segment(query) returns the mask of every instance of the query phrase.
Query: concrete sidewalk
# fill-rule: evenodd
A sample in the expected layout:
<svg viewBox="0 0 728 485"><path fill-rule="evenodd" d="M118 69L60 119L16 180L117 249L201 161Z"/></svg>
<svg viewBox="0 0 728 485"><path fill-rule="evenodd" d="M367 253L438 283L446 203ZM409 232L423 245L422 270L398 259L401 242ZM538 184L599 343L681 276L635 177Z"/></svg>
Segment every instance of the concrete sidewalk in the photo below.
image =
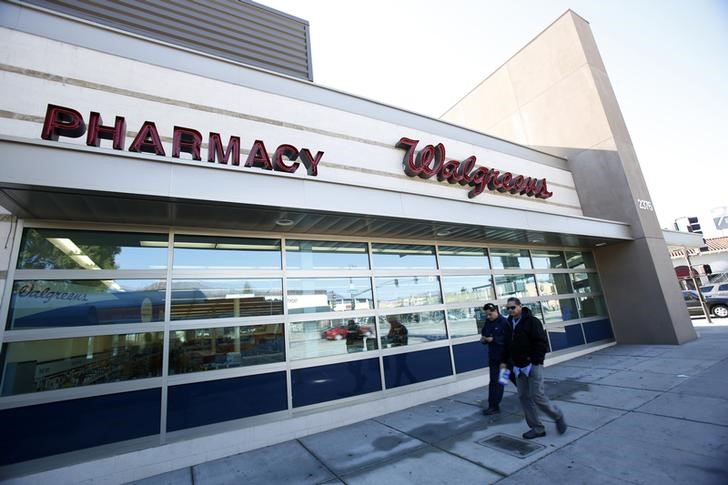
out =
<svg viewBox="0 0 728 485"><path fill-rule="evenodd" d="M694 321L700 339L681 346L618 345L546 368L546 391L564 411L570 429L563 435L557 435L554 424L546 419L547 437L527 441L520 438L527 429L513 386L508 385L499 416L487 418L481 414L482 400L487 391L485 387L360 423L146 479L135 484L338 484L410 484L564 483L595 484L638 483L651 484L728 484L728 330L722 321L716 325Z"/></svg>

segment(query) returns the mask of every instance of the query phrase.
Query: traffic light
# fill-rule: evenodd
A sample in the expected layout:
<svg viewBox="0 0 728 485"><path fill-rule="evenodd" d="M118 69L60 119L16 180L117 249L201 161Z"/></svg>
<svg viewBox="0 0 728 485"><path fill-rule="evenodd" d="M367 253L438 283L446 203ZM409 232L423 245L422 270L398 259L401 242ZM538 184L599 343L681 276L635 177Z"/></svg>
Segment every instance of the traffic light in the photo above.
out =
<svg viewBox="0 0 728 485"><path fill-rule="evenodd" d="M712 273L712 270L710 265L708 264L704 264L703 266L704 274L709 275L713 274Z"/></svg>
<svg viewBox="0 0 728 485"><path fill-rule="evenodd" d="M698 221L698 217L688 217L688 223L687 228L688 232L699 233L703 234L702 233L701 227Z"/></svg>

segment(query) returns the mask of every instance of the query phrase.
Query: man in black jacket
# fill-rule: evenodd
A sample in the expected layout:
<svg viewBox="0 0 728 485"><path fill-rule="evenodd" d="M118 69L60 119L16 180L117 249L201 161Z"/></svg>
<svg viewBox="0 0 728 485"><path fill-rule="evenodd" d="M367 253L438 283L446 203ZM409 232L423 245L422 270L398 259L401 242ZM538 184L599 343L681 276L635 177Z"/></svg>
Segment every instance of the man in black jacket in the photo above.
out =
<svg viewBox="0 0 728 485"><path fill-rule="evenodd" d="M481 343L488 346L488 363L490 376L488 398L488 408L482 411L484 415L492 415L500 412L499 405L502 399L504 391L504 386L498 381L504 346L504 333L509 324L507 320L502 316L497 305L493 303L486 303L483 308L486 317L481 333Z"/></svg>
<svg viewBox="0 0 728 485"><path fill-rule="evenodd" d="M544 359L548 346L547 336L539 319L532 315L529 309L522 306L519 298L509 298L507 304L509 324L504 331L505 347L501 362L501 368L509 368L515 377L519 398L530 430L523 434L523 438L530 439L546 436L545 429L538 416L537 407L550 417L555 420L557 430L561 435L568 429L562 411L550 402L544 392L543 379L543 367Z"/></svg>

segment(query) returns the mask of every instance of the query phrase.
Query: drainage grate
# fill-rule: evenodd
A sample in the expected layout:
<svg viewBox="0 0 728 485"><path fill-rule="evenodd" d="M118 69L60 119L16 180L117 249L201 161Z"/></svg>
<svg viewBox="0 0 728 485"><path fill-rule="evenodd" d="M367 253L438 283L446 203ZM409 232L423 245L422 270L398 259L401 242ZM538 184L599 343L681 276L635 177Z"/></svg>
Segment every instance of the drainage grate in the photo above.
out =
<svg viewBox="0 0 728 485"><path fill-rule="evenodd" d="M477 441L477 443L483 446L495 449L495 450L509 454L518 458L525 458L545 448L546 447L537 443L528 441L504 434L496 434Z"/></svg>

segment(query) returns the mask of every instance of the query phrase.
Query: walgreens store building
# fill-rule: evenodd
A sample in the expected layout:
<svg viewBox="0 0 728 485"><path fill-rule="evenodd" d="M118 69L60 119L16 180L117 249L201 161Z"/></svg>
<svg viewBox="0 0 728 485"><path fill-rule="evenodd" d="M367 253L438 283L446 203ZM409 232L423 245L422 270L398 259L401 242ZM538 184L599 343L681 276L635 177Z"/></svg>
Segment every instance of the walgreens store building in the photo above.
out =
<svg viewBox="0 0 728 485"><path fill-rule="evenodd" d="M190 24L167 12L149 12L155 23L128 20L120 7L93 1L78 2L79 10L54 1L0 2L0 199L4 245L1 290L0 476L52 481L71 466L77 476L120 481L136 479L335 427L485 385L487 354L479 340L483 302L518 297L545 323L550 345L547 364L615 343L679 343L694 338L685 309L670 303L678 288L662 276L673 272L663 244L636 159L630 159L616 132L614 149L572 159L554 147L551 154L484 134L477 115L485 107L466 97L439 121L312 84L307 23L251 2L211 2L187 13L215 23L231 12L240 18L238 44L193 29L213 29L213 24ZM506 65L554 40L547 35L554 28L575 32L567 47L585 52L584 22L569 11ZM657 302L645 319L631 303L638 297ZM396 319L408 329L407 339L394 339L391 330ZM603 117L614 131L613 112L605 108ZM254 46L256 29L269 33Z"/></svg>

